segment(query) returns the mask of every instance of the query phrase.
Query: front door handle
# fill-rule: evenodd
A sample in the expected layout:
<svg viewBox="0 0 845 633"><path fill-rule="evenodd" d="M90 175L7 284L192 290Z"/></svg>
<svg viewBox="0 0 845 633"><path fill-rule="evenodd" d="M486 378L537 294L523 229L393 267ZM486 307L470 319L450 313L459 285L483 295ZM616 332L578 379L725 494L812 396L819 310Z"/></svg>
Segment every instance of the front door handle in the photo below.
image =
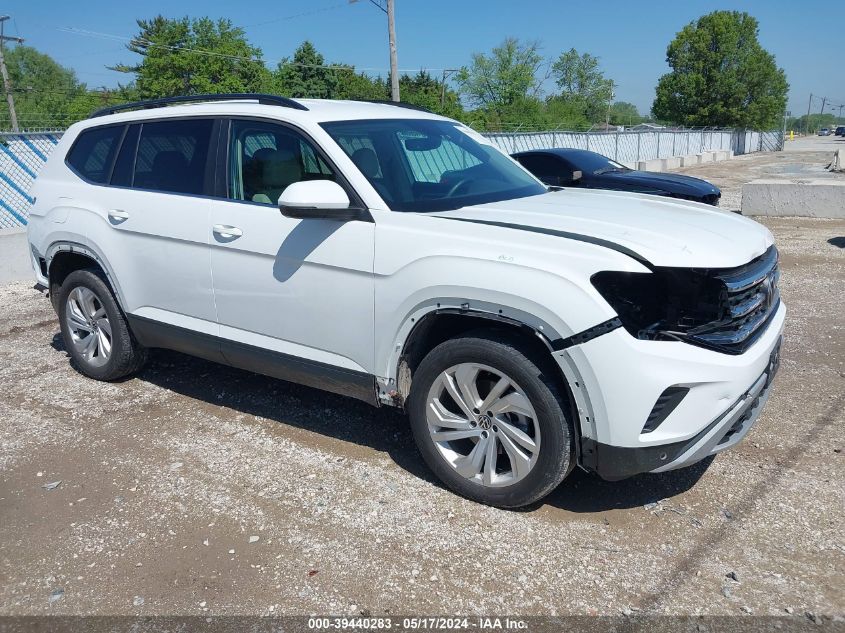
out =
<svg viewBox="0 0 845 633"><path fill-rule="evenodd" d="M224 239L234 239L242 236L243 232L240 228L228 225L217 224L212 227L214 233Z"/></svg>
<svg viewBox="0 0 845 633"><path fill-rule="evenodd" d="M129 219L130 215L128 212L121 210L116 209L108 210L108 216L110 220L113 224L119 224Z"/></svg>

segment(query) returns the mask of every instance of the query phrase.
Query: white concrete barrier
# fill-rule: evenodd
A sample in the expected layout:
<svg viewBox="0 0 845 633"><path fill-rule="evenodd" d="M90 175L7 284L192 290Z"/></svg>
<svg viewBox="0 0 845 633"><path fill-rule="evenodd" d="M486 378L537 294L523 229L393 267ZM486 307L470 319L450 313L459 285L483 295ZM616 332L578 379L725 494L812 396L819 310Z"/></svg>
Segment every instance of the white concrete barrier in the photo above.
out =
<svg viewBox="0 0 845 633"><path fill-rule="evenodd" d="M845 219L845 180L836 180L819 179L804 181L772 180L756 180L742 186L741 212L745 215L814 217Z"/></svg>
<svg viewBox="0 0 845 633"><path fill-rule="evenodd" d="M29 248L25 228L0 229L0 284L4 284L19 281L31 281L36 283L30 261Z"/></svg>
<svg viewBox="0 0 845 633"><path fill-rule="evenodd" d="M682 165L681 161L681 157L673 157L661 159L661 171L665 171L681 167Z"/></svg>
<svg viewBox="0 0 845 633"><path fill-rule="evenodd" d="M706 151L708 152L703 152L698 155L700 164L712 162L714 161L714 152Z"/></svg>
<svg viewBox="0 0 845 633"><path fill-rule="evenodd" d="M680 157L681 164L679 165L682 167L687 167L691 166L698 165L700 161L700 155L687 155Z"/></svg>
<svg viewBox="0 0 845 633"><path fill-rule="evenodd" d="M653 171L657 172L662 171L663 165L663 159L651 159L653 160L639 161L637 164L637 169L643 171Z"/></svg>

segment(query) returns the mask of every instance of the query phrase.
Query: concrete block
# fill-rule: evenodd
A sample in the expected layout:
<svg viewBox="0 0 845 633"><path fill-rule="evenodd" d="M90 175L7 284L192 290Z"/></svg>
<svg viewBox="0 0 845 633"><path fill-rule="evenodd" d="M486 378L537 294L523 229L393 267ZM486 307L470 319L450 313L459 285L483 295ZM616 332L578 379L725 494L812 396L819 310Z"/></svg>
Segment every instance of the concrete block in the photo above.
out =
<svg viewBox="0 0 845 633"><path fill-rule="evenodd" d="M674 157L661 159L661 171L666 171L677 168L681 167L681 157Z"/></svg>
<svg viewBox="0 0 845 633"><path fill-rule="evenodd" d="M730 152L726 150L718 150L713 152L715 161L724 161L730 159Z"/></svg>
<svg viewBox="0 0 845 633"><path fill-rule="evenodd" d="M703 152L699 154L699 163L708 163L714 161L714 157L713 152L707 151L708 152Z"/></svg>
<svg viewBox="0 0 845 633"><path fill-rule="evenodd" d="M803 180L799 181L779 180L756 180L742 186L741 212L745 215L780 216L815 217L845 219L845 180Z"/></svg>
<svg viewBox="0 0 845 633"><path fill-rule="evenodd" d="M652 171L657 172L662 171L662 159L651 159L653 160L639 161L637 164L637 169L643 171Z"/></svg>
<svg viewBox="0 0 845 633"><path fill-rule="evenodd" d="M687 155L680 157L681 167L687 167L691 166L698 165L700 161L700 155Z"/></svg>
<svg viewBox="0 0 845 633"><path fill-rule="evenodd" d="M22 281L30 281L35 282L34 274L32 269L26 232L26 228L0 229L0 284Z"/></svg>

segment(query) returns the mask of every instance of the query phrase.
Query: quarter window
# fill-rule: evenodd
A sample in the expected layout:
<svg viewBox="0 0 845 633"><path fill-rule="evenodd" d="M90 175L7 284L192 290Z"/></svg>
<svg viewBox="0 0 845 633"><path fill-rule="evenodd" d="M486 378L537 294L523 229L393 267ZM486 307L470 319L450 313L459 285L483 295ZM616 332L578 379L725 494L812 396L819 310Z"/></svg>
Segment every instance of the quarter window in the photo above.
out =
<svg viewBox="0 0 845 633"><path fill-rule="evenodd" d="M293 183L305 180L335 180L335 175L312 145L301 135L286 126L256 121L234 120L230 136L228 192L229 199L276 205L283 190Z"/></svg>
<svg viewBox="0 0 845 633"><path fill-rule="evenodd" d="M89 129L82 132L77 139L67 157L68 164L80 175L91 182L103 184L109 180L113 160L125 128L126 127L121 125Z"/></svg>
<svg viewBox="0 0 845 633"><path fill-rule="evenodd" d="M144 123L141 129L134 169L133 187L142 189L199 195L205 193L204 183L213 121L209 119L190 119Z"/></svg>

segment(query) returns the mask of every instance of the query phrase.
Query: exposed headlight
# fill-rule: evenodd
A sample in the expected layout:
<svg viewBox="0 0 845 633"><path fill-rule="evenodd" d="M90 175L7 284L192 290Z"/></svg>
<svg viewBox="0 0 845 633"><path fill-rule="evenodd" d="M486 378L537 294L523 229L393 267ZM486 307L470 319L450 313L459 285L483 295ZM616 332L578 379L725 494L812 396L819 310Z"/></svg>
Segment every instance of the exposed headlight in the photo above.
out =
<svg viewBox="0 0 845 633"><path fill-rule="evenodd" d="M636 338L672 340L674 332L680 334L692 328L719 320L724 312L726 290L723 283L704 272L688 269L657 268L651 273L638 273L607 271L596 273L590 280L602 296L617 313L625 329Z"/></svg>

